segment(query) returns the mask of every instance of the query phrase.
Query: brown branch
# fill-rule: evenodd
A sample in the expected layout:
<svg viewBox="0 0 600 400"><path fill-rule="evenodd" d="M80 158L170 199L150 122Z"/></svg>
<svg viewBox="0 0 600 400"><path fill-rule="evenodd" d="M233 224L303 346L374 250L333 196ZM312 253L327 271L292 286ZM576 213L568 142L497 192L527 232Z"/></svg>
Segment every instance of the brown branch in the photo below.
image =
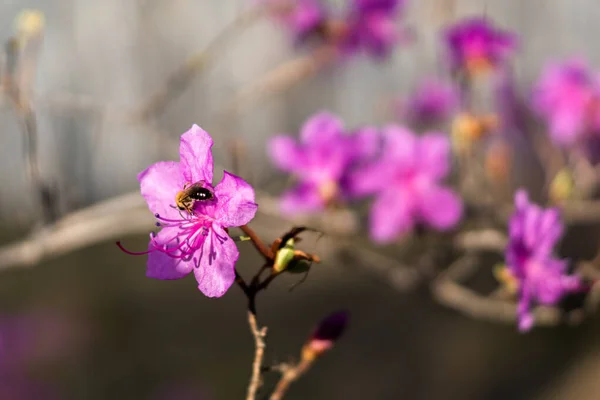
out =
<svg viewBox="0 0 600 400"><path fill-rule="evenodd" d="M254 246L263 256L267 261L273 261L274 256L270 248L267 246L265 244L256 233L256 232L247 225L244 225L239 228L251 239Z"/></svg>
<svg viewBox="0 0 600 400"><path fill-rule="evenodd" d="M463 286L459 282L466 279L478 269L479 257L469 256L464 256L452 264L432 285L431 289L435 299L440 303L471 318L510 324L517 324L517 304L495 296L486 296L475 292ZM564 316L559 309L542 306L537 306L533 311L536 326L554 326L564 322ZM580 320L574 312L566 322L576 323Z"/></svg>
<svg viewBox="0 0 600 400"><path fill-rule="evenodd" d="M135 114L141 119L145 120L155 115L162 113L166 107L184 91L194 77L213 63L223 51L223 47L225 46L258 19L265 11L260 7L255 7L241 13L222 30L217 35L207 46L204 50L193 55L170 76L168 78L161 89L160 89L145 102Z"/></svg>
<svg viewBox="0 0 600 400"><path fill-rule="evenodd" d="M255 400L257 392L262 384L262 362L266 345L264 339L267 333L267 327L259 328L257 322L255 313L248 311L248 323L255 342L255 353L252 365L252 373L248 387L246 400Z"/></svg>
<svg viewBox="0 0 600 400"><path fill-rule="evenodd" d="M292 383L299 379L312 365L315 359L316 358L303 358L300 362L294 365L284 365L277 368L282 371L282 375L269 399L271 400L279 400L283 398Z"/></svg>
<svg viewBox="0 0 600 400"><path fill-rule="evenodd" d="M313 75L322 68L335 60L336 50L329 46L324 46L317 49L311 53L283 63L268 72L260 78L243 87L233 95L232 99L217 113L217 120L222 121L226 121L230 119L232 115L240 114L242 110L246 111L256 105L261 104L261 100L269 96L286 90L305 79Z"/></svg>

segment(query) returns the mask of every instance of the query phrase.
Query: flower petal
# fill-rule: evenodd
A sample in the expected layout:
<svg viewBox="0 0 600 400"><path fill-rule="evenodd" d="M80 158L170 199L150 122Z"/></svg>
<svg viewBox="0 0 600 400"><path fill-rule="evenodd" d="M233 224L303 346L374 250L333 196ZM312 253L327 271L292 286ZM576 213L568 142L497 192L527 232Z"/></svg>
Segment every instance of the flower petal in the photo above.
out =
<svg viewBox="0 0 600 400"><path fill-rule="evenodd" d="M383 190L389 186L391 177L393 173L393 166L387 163L375 162L357 168L357 169L349 174L344 181L344 184L346 191L350 197L360 197L376 193Z"/></svg>
<svg viewBox="0 0 600 400"><path fill-rule="evenodd" d="M371 237L374 241L382 244L390 242L398 236L408 233L413 228L414 222L412 216L412 202L400 191L393 188L382 193L373 203L371 207L370 218L370 233Z"/></svg>
<svg viewBox="0 0 600 400"><path fill-rule="evenodd" d="M440 179L445 178L448 174L450 170L450 141L448 137L441 133L427 133L420 138L418 146L419 154L419 161L421 170L426 172L431 178Z"/></svg>
<svg viewBox="0 0 600 400"><path fill-rule="evenodd" d="M434 186L427 189L427 191L421 194L419 201L420 214L424 222L436 229L443 230L451 228L457 224L462 217L463 207L462 202L458 195L451 190L443 187Z"/></svg>
<svg viewBox="0 0 600 400"><path fill-rule="evenodd" d="M155 249L155 247L151 241L147 249L152 250L148 255L147 268L146 276L152 278L164 280L168 280L181 279L190 273L193 268L193 262L171 257L164 253ZM160 244L169 242L171 238L177 235L178 228L163 228L156 236L155 240Z"/></svg>
<svg viewBox="0 0 600 400"><path fill-rule="evenodd" d="M325 112L321 112L308 119L302 127L300 136L302 144L310 144L315 141L322 143L337 139L343 133L343 124L341 120L331 113Z"/></svg>
<svg viewBox="0 0 600 400"><path fill-rule="evenodd" d="M395 166L395 170L413 168L416 166L417 158L418 139L411 131L403 127L395 125L391 125L383 128L384 142L384 148L382 156L382 162L390 163Z"/></svg>
<svg viewBox="0 0 600 400"><path fill-rule="evenodd" d="M314 185L303 183L299 184L299 185L283 194L280 201L280 207L283 214L292 214L312 213L322 211L325 206L325 202L319 195L318 188Z"/></svg>
<svg viewBox="0 0 600 400"><path fill-rule="evenodd" d="M297 143L290 136L279 135L270 139L268 145L268 152L276 167L285 172L293 172L303 166L305 162L305 158L303 151Z"/></svg>
<svg viewBox="0 0 600 400"><path fill-rule="evenodd" d="M208 297L219 297L223 296L233 283L235 279L234 267L239 256L239 252L234 242L222 228L214 223L209 235L204 242L199 261L198 267L194 269L194 274L198 283L198 287L201 292Z"/></svg>
<svg viewBox="0 0 600 400"><path fill-rule="evenodd" d="M184 184L180 169L180 163L172 161L163 161L152 165L140 173L137 178L140 183L141 193L145 199L151 212L168 218L178 216L178 211L171 206L175 204L175 195L182 189Z"/></svg>
<svg viewBox="0 0 600 400"><path fill-rule="evenodd" d="M225 171L222 181L215 187L215 195L217 202L215 209L214 218L222 227L236 227L244 225L251 221L255 216L258 206L255 202L255 195L253 187L241 178Z"/></svg>
<svg viewBox="0 0 600 400"><path fill-rule="evenodd" d="M200 181L204 181L212 185L213 173L213 159L211 149L213 141L209 134L198 126L195 123L188 131L181 136L180 143L180 150L181 172L187 183L194 183Z"/></svg>

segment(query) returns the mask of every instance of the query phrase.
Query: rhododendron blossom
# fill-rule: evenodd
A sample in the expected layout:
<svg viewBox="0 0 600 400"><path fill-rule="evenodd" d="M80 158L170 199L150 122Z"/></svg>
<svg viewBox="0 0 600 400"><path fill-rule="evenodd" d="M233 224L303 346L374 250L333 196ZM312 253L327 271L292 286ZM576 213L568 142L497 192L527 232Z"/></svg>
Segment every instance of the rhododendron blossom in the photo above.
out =
<svg viewBox="0 0 600 400"><path fill-rule="evenodd" d="M549 127L549 131L554 142L560 145L570 145L583 138L592 134L600 134L600 80L582 59L573 59L562 63L554 63L547 66L541 76L534 89L532 99L533 107L541 117L545 119Z"/></svg>
<svg viewBox="0 0 600 400"><path fill-rule="evenodd" d="M372 239L380 243L387 243L399 236L407 233L418 223L422 223L432 228L442 230L451 228L458 223L462 215L462 203L459 197L450 189L442 185L440 181L450 173L450 142L446 135L439 133L427 133L420 137L400 126L389 126L384 131L383 152L377 160L358 169L349 179L352 192L357 195L375 194L376 198L371 207L370 220L370 231Z"/></svg>
<svg viewBox="0 0 600 400"><path fill-rule="evenodd" d="M223 178L217 186L212 186L213 177L212 138L195 124L190 130L181 136L180 147L180 162L166 161L155 163L138 175L142 194L157 220L157 224L161 229L157 234L151 233L148 251L140 253L127 252L131 254L148 254L147 277L162 279L180 279L193 272L201 292L210 297L221 297L233 283L235 278L234 267L239 255L237 247L226 231L227 228L245 225L254 217L258 207L254 200L255 196L253 188L242 179L225 171ZM194 202L191 212L179 210L175 205L175 199L178 193L191 183L199 184L214 193L211 199Z"/></svg>
<svg viewBox="0 0 600 400"><path fill-rule="evenodd" d="M328 113L320 113L309 119L301 129L299 144L291 137L284 135L275 136L269 142L269 153L274 163L280 170L291 173L298 180L298 184L283 195L281 203L282 211L286 213L302 213L322 211L329 204L347 198L346 178L349 171L358 163L375 153L378 143L378 138L374 130L366 128L350 135L345 132L341 120Z"/></svg>
<svg viewBox="0 0 600 400"><path fill-rule="evenodd" d="M563 231L563 227L558 209L543 209L536 205L530 203L527 194L524 190L519 190L515 196L515 210L509 222L509 241L505 253L507 268L510 278L516 282L519 300L518 309L518 316L519 330L524 331L530 330L534 323L534 319L531 309L534 304L553 305L557 304L566 294L583 290L584 286L578 276L568 274L568 262L554 257L553 250L561 236Z"/></svg>
<svg viewBox="0 0 600 400"><path fill-rule="evenodd" d="M342 47L345 52L351 53L363 49L372 56L379 57L386 57L404 34L397 25L396 20L404 5L404 0L354 0L350 5L350 9L345 21L346 27L346 36L342 42Z"/></svg>
<svg viewBox="0 0 600 400"><path fill-rule="evenodd" d="M470 73L485 72L502 66L515 51L517 46L517 40L515 34L496 28L487 18L475 17L460 22L447 29L444 34L446 49L446 54L453 70L462 69Z"/></svg>

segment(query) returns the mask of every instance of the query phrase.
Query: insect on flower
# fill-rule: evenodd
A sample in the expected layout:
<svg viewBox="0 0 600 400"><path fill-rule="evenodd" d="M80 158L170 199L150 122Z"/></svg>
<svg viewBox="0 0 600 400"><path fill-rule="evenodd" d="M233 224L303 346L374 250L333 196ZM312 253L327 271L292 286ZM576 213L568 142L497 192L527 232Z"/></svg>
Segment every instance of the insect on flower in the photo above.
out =
<svg viewBox="0 0 600 400"><path fill-rule="evenodd" d="M182 211L187 211L190 215L194 214L193 208L196 201L206 201L214 198L213 192L209 189L203 186L204 181L200 181L193 184L186 183L181 191L176 194L175 199L176 207Z"/></svg>

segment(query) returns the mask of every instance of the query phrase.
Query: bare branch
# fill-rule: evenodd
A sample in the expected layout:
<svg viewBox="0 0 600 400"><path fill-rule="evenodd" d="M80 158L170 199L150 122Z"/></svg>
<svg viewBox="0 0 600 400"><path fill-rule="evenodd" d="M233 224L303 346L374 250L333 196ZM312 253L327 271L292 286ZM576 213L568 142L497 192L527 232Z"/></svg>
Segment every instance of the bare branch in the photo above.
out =
<svg viewBox="0 0 600 400"><path fill-rule="evenodd" d="M278 369L283 373L273 392L270 397L270 400L279 400L283 398L292 383L299 379L311 367L314 362L315 358L303 358L298 364L292 365L287 365L279 366Z"/></svg>
<svg viewBox="0 0 600 400"><path fill-rule="evenodd" d="M259 328L257 323L256 316L253 312L249 311L248 314L248 321L255 343L255 353L252 365L252 373L247 392L246 400L255 400L257 392L262 384L262 362L266 345L264 339L267 333L267 328L265 327Z"/></svg>
<svg viewBox="0 0 600 400"><path fill-rule="evenodd" d="M223 47L227 45L230 41L241 33L259 18L265 11L260 7L255 7L240 14L223 29L217 35L208 45L205 49L200 52L193 55L170 76L169 76L161 89L160 89L144 103L136 113L137 117L143 120L150 118L163 112L167 105L183 92L195 76L214 62L218 55L223 52Z"/></svg>
<svg viewBox="0 0 600 400"><path fill-rule="evenodd" d="M335 58L336 50L328 46L324 46L317 49L311 53L281 64L268 72L260 78L241 88L225 106L217 113L217 119L221 121L228 120L233 115L239 114L243 110L249 109L254 105L260 104L263 99L269 96L286 90L305 79L313 75L323 67L332 62Z"/></svg>

